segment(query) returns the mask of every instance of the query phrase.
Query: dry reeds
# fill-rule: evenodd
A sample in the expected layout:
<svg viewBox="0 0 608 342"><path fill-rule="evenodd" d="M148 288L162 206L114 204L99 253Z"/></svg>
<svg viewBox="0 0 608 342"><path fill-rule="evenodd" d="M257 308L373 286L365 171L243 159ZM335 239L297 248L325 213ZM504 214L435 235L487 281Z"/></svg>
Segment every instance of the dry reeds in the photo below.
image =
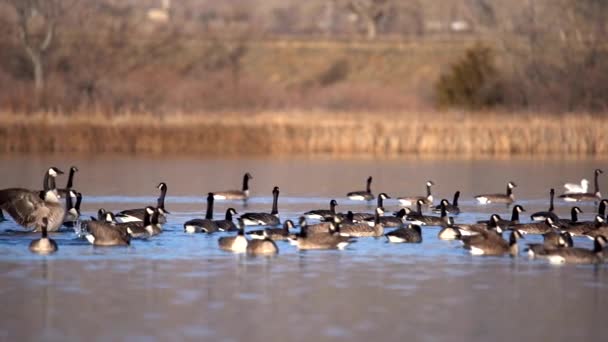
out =
<svg viewBox="0 0 608 342"><path fill-rule="evenodd" d="M547 115L528 113L520 114L465 112L384 113L265 112L252 114L222 113L156 115L143 113L130 113L108 117L99 113L67 115L44 113L30 115L0 114L0 153L129 153L223 155L261 154L265 155L310 154L388 156L438 156L464 158L491 156L541 155L574 156L608 156L608 142L602 136L608 127L608 118L586 114Z"/></svg>

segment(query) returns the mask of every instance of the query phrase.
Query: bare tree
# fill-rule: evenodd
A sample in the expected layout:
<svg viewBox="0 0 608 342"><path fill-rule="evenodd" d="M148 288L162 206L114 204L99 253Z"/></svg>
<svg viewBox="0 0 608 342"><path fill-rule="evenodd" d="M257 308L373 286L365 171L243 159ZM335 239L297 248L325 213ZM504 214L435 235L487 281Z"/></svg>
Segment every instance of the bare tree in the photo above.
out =
<svg viewBox="0 0 608 342"><path fill-rule="evenodd" d="M21 43L32 66L35 84L34 89L38 95L44 88L45 83L44 60L45 56L55 37L57 20L59 12L59 5L58 0L5 0L13 7L17 15L17 22L18 36Z"/></svg>
<svg viewBox="0 0 608 342"><path fill-rule="evenodd" d="M386 14L391 4L391 0L348 0L346 7L348 10L364 21L366 28L366 34L368 39L372 40L376 38L379 24L382 19Z"/></svg>

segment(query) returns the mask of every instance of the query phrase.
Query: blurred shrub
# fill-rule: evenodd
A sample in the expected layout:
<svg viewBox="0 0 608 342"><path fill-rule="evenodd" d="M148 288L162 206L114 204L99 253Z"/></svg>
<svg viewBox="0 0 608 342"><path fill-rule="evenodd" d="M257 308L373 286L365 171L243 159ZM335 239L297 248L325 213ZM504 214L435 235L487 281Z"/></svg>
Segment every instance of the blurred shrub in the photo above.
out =
<svg viewBox="0 0 608 342"><path fill-rule="evenodd" d="M317 80L319 85L323 87L329 86L334 84L345 80L348 76L350 69L348 61L343 59L339 59L333 63L330 67L319 75Z"/></svg>
<svg viewBox="0 0 608 342"><path fill-rule="evenodd" d="M502 103L502 91L499 80L499 74L495 65L493 52L489 47L479 44L477 44L466 51L464 57L450 66L449 70L445 73L441 75L435 86L438 104L442 106L452 106L463 107L471 109L477 109L496 105Z"/></svg>

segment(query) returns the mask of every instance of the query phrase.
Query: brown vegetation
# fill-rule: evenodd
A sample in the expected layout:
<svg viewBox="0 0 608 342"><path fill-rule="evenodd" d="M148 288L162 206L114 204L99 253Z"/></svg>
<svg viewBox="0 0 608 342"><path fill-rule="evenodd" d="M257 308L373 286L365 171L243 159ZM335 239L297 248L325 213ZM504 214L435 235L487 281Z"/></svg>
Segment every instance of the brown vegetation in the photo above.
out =
<svg viewBox="0 0 608 342"><path fill-rule="evenodd" d="M354 114L316 112L268 112L247 115L239 114L218 114L196 115L175 114L159 116L148 113L115 115L110 117L99 113L71 116L48 114L37 114L26 117L0 113L0 153L89 153L93 152L216 155L256 154L261 155L311 154L373 156L436 156L461 158L530 155L542 155L563 157L584 155L600 157L608 157L608 141L602 138L608 128L608 118L586 114L571 114L560 116L529 113L510 114L491 112L360 113Z"/></svg>

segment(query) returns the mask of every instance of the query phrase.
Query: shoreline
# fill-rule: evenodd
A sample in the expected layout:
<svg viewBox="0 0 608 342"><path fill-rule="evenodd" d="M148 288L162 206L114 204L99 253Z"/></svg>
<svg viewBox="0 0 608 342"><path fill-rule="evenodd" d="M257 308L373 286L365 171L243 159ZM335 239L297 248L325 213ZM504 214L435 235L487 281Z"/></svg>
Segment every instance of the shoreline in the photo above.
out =
<svg viewBox="0 0 608 342"><path fill-rule="evenodd" d="M0 113L0 151L3 155L49 153L100 153L132 155L219 156L310 156L379 158L439 158L460 159L530 157L569 158L608 158L608 139L603 138L603 133L608 131L608 118L582 113L555 115L531 113L462 112L342 113L307 111L269 111L256 113L213 113L160 115L148 113L130 113L108 116L98 113L78 113L70 115L47 113L25 114Z"/></svg>

